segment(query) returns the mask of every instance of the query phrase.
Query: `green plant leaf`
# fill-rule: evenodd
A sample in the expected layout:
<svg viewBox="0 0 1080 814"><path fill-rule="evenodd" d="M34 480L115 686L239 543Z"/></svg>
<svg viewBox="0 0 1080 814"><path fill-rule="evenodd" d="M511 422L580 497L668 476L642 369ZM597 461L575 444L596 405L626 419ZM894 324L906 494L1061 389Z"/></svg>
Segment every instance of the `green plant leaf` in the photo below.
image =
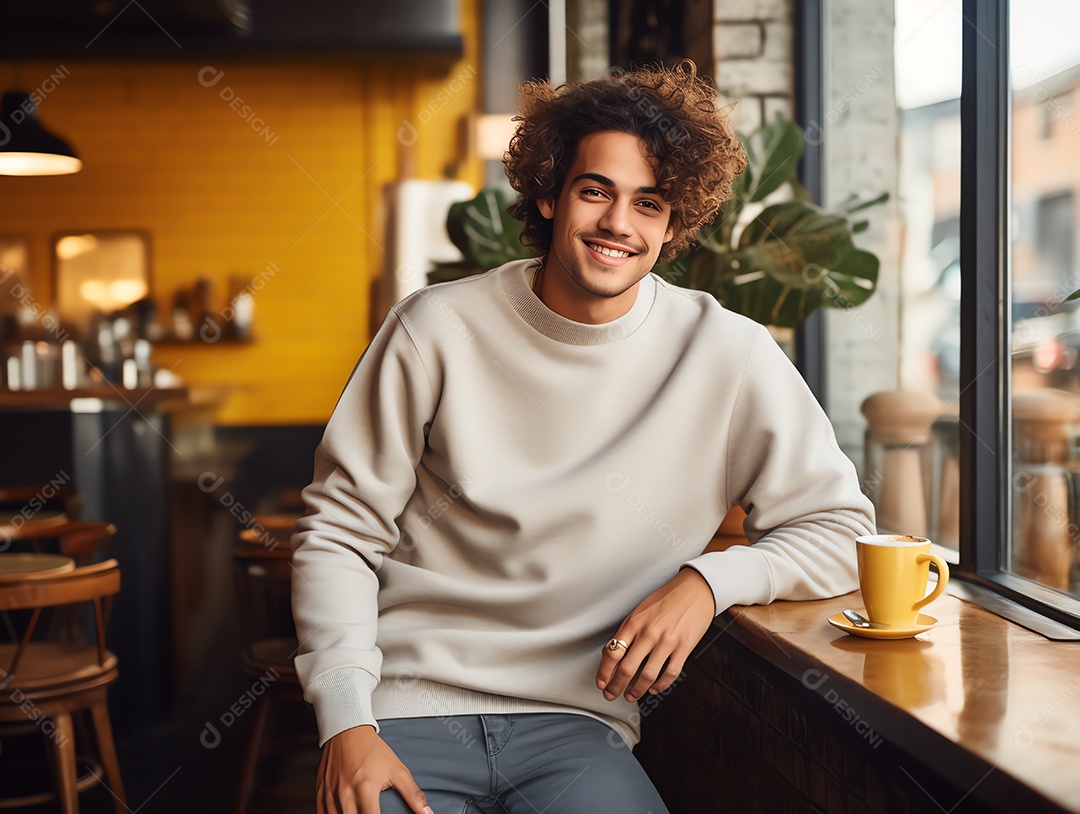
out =
<svg viewBox="0 0 1080 814"><path fill-rule="evenodd" d="M694 260L702 266L698 274L705 283L701 287L716 297L726 308L744 315L762 324L783 327L794 327L801 323L808 315L821 306L824 296L820 290L799 290L784 285L773 277L760 270L741 274L731 268L732 255L726 256L714 255L709 259L704 254ZM717 269L726 269L717 274Z"/></svg>
<svg viewBox="0 0 1080 814"><path fill-rule="evenodd" d="M473 199L456 203L451 206L447 219L447 231L453 243L462 253L466 261L482 272L512 260L531 256L520 241L521 223L510 216L506 210L510 200L501 188L486 187Z"/></svg>
<svg viewBox="0 0 1080 814"><path fill-rule="evenodd" d="M876 290L880 265L879 259L872 253L858 249L852 249L843 256L839 262L829 269L828 279L835 288L825 293L824 306L844 309L857 306L867 301Z"/></svg>
<svg viewBox="0 0 1080 814"><path fill-rule="evenodd" d="M743 200L747 202L758 202L785 184L795 179L798 162L802 154L804 144L802 132L793 122L778 119L772 123L758 130L743 140L748 159L748 165Z"/></svg>
<svg viewBox="0 0 1080 814"><path fill-rule="evenodd" d="M856 195L849 196L834 213L816 206L796 178L796 166L804 148L803 133L792 123L779 120L742 139L748 158L748 169L735 183L735 199L726 203L711 223L701 229L684 265L658 269L658 273L678 285L709 292L727 307L764 324L793 328L820 307L847 308L865 302L876 289L880 261L871 253L854 248L853 235L866 229L869 222L861 218L853 223L846 215L888 201L888 193L863 201ZM758 202L787 184L793 200L766 207L746 224L736 241L732 233L746 205Z"/></svg>
<svg viewBox="0 0 1080 814"><path fill-rule="evenodd" d="M838 262L843 255L852 249L851 236L848 223L844 217L824 212L810 204L794 201L771 206L762 211L743 231L735 254L736 264L734 268L741 274L761 270L785 286L802 289L816 288L818 284L807 281L816 277L812 269L820 267L829 268Z"/></svg>
<svg viewBox="0 0 1080 814"><path fill-rule="evenodd" d="M874 254L853 248L850 223L842 216L826 212L808 203L793 201L768 207L743 230L737 250L714 253L703 246L691 259L690 282L674 282L709 291L727 307L762 323L793 328L819 307L850 308L867 300L876 288L879 264Z"/></svg>
<svg viewBox="0 0 1080 814"><path fill-rule="evenodd" d="M888 201L890 197L890 193L886 192L874 198L866 201L856 202L842 208L848 214L852 214L884 203ZM857 200L854 195L850 197Z"/></svg>
<svg viewBox="0 0 1080 814"><path fill-rule="evenodd" d="M784 240L790 235L822 231L837 235L848 233L848 221L842 216L827 212L811 203L800 201L789 201L766 207L748 224L740 236L738 246L743 247L771 240Z"/></svg>
<svg viewBox="0 0 1080 814"><path fill-rule="evenodd" d="M814 202L808 191L794 178L789 181L789 187L791 188L794 200L812 203Z"/></svg>

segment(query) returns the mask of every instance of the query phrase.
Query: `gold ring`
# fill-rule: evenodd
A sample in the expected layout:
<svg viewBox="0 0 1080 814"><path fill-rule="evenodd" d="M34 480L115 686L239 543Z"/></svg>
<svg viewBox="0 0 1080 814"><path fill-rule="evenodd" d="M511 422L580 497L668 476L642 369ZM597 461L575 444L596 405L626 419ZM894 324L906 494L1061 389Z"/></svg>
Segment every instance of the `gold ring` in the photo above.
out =
<svg viewBox="0 0 1080 814"><path fill-rule="evenodd" d="M612 651L617 650L620 646L624 649L628 649L628 643L623 640L619 639L613 637L609 642L605 645L607 649Z"/></svg>

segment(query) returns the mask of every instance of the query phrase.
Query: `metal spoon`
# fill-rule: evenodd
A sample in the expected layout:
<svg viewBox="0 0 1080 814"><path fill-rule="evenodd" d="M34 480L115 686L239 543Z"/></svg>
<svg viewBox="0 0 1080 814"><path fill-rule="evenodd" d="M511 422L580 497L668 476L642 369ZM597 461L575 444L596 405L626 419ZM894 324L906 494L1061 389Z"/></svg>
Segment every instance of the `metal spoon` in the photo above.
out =
<svg viewBox="0 0 1080 814"><path fill-rule="evenodd" d="M854 625L861 628L887 628L891 626L880 623L874 623L857 612L851 609L844 609L841 614L850 622Z"/></svg>

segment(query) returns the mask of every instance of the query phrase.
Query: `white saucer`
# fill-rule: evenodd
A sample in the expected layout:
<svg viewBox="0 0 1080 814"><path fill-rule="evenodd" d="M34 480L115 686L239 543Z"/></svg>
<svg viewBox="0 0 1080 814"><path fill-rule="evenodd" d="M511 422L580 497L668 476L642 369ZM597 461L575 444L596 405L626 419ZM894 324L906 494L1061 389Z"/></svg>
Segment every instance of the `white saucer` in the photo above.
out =
<svg viewBox="0 0 1080 814"><path fill-rule="evenodd" d="M866 628L854 625L840 613L829 616L827 621L834 627L846 633L857 636L874 639L900 639L913 637L932 628L938 621L935 617L925 614L919 614L915 625L910 627ZM866 609L856 609L859 614L866 617Z"/></svg>

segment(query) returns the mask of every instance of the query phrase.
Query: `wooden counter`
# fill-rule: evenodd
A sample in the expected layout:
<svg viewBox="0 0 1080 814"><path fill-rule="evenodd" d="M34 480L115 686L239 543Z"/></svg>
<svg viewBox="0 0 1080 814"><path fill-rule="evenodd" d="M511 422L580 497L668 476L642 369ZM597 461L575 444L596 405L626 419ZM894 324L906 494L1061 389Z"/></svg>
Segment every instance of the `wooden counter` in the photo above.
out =
<svg viewBox="0 0 1080 814"><path fill-rule="evenodd" d="M110 384L71 390L56 388L21 390L0 389L0 411L67 411L72 409L74 401L76 409L93 402L100 402L103 406L126 406L141 409L174 410L217 405L223 400L226 391L220 388L158 387L126 389Z"/></svg>
<svg viewBox="0 0 1080 814"><path fill-rule="evenodd" d="M687 664L686 677L643 724L645 739L637 752L655 780L680 769L680 762L704 761L710 781L685 766L682 779L657 781L670 796L671 810L689 810L721 795L758 810L885 811L1080 811L1080 643L1053 642L953 596L946 596L925 609L940 622L913 640L879 641L852 637L826 624L827 617L847 607L863 607L857 593L829 600L734 608L719 618Z"/></svg>

